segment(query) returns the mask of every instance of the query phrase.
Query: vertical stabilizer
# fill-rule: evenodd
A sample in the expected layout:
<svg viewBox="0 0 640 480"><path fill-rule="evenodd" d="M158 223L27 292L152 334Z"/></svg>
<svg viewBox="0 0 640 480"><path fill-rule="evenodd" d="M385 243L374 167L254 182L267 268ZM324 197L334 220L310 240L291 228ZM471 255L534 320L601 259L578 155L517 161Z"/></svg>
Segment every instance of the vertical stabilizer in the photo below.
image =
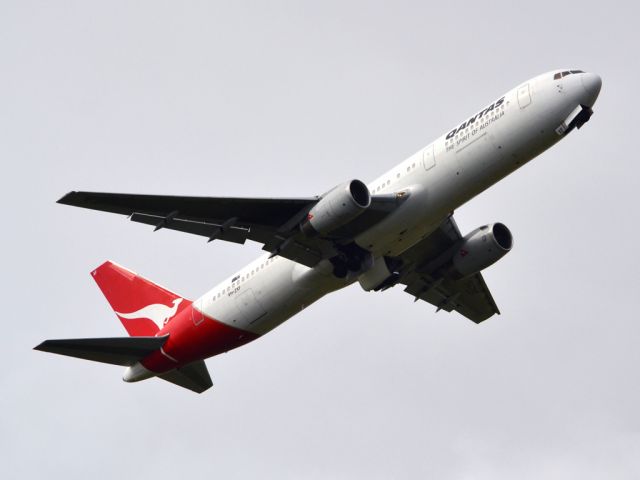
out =
<svg viewBox="0 0 640 480"><path fill-rule="evenodd" d="M109 260L91 272L93 278L127 331L130 336L153 336L178 313L189 306L191 302L176 294L159 286L129 270L110 261Z"/></svg>

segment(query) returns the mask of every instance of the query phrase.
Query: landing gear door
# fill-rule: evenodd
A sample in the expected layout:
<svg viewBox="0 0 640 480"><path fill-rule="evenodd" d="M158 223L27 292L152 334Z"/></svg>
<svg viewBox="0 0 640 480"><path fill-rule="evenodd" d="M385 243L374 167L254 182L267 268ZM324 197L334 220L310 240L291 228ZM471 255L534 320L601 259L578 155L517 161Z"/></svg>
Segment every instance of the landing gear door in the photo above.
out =
<svg viewBox="0 0 640 480"><path fill-rule="evenodd" d="M518 103L520 108L523 109L528 106L531 102L530 87L528 83L519 87L517 91Z"/></svg>
<svg viewBox="0 0 640 480"><path fill-rule="evenodd" d="M434 147L433 143L423 150L422 158L423 164L425 170L429 170L434 167L436 163L435 162Z"/></svg>

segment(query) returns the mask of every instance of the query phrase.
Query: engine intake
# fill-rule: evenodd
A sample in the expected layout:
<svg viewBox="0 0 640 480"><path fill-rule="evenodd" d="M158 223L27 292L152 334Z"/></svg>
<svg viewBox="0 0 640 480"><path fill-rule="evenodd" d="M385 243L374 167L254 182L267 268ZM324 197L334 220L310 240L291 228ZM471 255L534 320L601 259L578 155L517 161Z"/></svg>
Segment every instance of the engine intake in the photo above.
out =
<svg viewBox="0 0 640 480"><path fill-rule="evenodd" d="M511 233L507 227L501 223L494 223L494 224L481 227L477 229L465 236L453 256L452 263L455 273L463 277L474 274L488 267L500 259L510 251L513 245L513 238Z"/></svg>
<svg viewBox="0 0 640 480"><path fill-rule="evenodd" d="M327 234L346 224L364 212L371 205L371 196L368 188L361 180L353 180L342 184L338 185L324 195L310 211L306 219L301 225L301 230L307 235L312 236L320 234Z"/></svg>

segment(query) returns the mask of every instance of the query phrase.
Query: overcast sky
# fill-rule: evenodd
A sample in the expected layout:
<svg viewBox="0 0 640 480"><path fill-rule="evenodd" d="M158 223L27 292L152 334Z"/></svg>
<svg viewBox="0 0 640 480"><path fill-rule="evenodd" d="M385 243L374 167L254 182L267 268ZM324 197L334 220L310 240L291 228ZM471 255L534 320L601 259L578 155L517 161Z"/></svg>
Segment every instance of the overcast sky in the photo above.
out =
<svg viewBox="0 0 640 480"><path fill-rule="evenodd" d="M637 118L638 112L637 12L630 2L276 2L41 2L4 0L0 5L0 177L4 220L1 234L4 367L0 374L0 458L4 478L266 478L603 479L640 478L639 298ZM356 285L328 296L256 342L206 362L216 385L202 396L155 379L131 385L121 381L122 368L31 351L46 338L121 336L126 334L88 273L109 258L193 299L261 253L258 244L227 244L129 223L123 217L56 205L54 201L71 189L218 196L310 196L351 178L372 180L518 83L562 66L600 73L604 84L590 123L456 212L462 231L502 220L514 232L515 249L484 275L503 313L478 326L456 314L437 313L425 302L416 303L398 287L384 293L366 293Z"/></svg>

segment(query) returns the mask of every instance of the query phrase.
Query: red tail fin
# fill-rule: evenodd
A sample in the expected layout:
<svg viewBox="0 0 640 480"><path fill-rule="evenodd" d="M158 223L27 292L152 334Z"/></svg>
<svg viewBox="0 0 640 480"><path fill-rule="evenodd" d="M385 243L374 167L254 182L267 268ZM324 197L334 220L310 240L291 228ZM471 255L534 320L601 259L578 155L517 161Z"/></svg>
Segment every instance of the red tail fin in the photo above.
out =
<svg viewBox="0 0 640 480"><path fill-rule="evenodd" d="M192 303L178 295L159 286L129 270L114 263L108 261L94 270L91 274L130 336L154 336L172 317Z"/></svg>

